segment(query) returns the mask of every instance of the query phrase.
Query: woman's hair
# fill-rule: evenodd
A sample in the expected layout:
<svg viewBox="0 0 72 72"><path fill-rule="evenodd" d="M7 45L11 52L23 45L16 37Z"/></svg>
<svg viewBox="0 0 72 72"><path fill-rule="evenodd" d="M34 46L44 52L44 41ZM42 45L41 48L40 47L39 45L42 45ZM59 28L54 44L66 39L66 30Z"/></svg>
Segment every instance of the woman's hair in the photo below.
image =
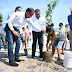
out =
<svg viewBox="0 0 72 72"><path fill-rule="evenodd" d="M54 29L52 27L48 26L46 28L46 32L52 32Z"/></svg>
<svg viewBox="0 0 72 72"><path fill-rule="evenodd" d="M70 25L68 24L66 24L65 27Z"/></svg>
<svg viewBox="0 0 72 72"><path fill-rule="evenodd" d="M51 23L51 27L55 26L53 25L55 24Z"/></svg>
<svg viewBox="0 0 72 72"><path fill-rule="evenodd" d="M22 29L25 29L23 26Z"/></svg>

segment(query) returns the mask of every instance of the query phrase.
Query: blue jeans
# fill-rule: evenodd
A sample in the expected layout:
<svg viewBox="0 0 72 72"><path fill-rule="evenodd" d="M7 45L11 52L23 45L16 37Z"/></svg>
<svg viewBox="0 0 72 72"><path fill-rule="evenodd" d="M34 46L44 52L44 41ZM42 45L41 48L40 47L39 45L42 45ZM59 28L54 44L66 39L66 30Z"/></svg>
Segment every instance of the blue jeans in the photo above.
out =
<svg viewBox="0 0 72 72"><path fill-rule="evenodd" d="M1 44L3 43L4 48L6 49L6 45L5 38L4 36L0 36L0 50L1 48ZM2 43L1 42L2 39Z"/></svg>
<svg viewBox="0 0 72 72"><path fill-rule="evenodd" d="M33 36L33 40L32 49L32 56L35 56L36 46L37 38L38 40L38 41L40 52L40 56L44 55L42 54L43 46L43 33L42 32L38 32L32 31Z"/></svg>
<svg viewBox="0 0 72 72"><path fill-rule="evenodd" d="M19 37L16 37L9 28L10 27L6 27L6 33L8 44L8 56L9 60L13 62L14 61L13 50L13 42L15 41L16 42L15 53L15 58L18 59L19 59L19 52L21 41L21 36L19 34ZM19 30L17 28L15 31L19 32Z"/></svg>

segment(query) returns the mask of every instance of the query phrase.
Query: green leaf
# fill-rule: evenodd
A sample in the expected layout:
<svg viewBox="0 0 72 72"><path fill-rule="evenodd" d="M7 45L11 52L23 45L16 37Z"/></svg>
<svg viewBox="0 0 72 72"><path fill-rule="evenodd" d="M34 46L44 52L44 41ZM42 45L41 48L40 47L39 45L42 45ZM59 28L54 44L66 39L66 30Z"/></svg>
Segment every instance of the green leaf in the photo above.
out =
<svg viewBox="0 0 72 72"><path fill-rule="evenodd" d="M1 13L0 14L0 21L3 21L3 17Z"/></svg>
<svg viewBox="0 0 72 72"><path fill-rule="evenodd" d="M45 16L46 20L46 23L50 24L52 21L52 13L55 8L56 7L59 0L55 0L53 1L47 5L48 9L47 11L46 9L46 18Z"/></svg>

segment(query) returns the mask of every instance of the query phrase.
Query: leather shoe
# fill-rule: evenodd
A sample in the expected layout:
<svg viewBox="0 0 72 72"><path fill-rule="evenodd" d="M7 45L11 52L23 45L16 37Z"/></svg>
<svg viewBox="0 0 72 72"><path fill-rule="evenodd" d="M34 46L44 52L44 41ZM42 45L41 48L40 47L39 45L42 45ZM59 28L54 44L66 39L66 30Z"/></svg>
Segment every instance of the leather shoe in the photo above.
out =
<svg viewBox="0 0 72 72"><path fill-rule="evenodd" d="M20 65L14 62L11 62L9 59L9 65L12 66L17 66Z"/></svg>
<svg viewBox="0 0 72 72"><path fill-rule="evenodd" d="M36 56L33 56L30 58L35 59L36 59Z"/></svg>
<svg viewBox="0 0 72 72"><path fill-rule="evenodd" d="M16 63L17 62L23 61L20 59L15 59Z"/></svg>
<svg viewBox="0 0 72 72"><path fill-rule="evenodd" d="M40 58L43 58L43 55L40 55Z"/></svg>

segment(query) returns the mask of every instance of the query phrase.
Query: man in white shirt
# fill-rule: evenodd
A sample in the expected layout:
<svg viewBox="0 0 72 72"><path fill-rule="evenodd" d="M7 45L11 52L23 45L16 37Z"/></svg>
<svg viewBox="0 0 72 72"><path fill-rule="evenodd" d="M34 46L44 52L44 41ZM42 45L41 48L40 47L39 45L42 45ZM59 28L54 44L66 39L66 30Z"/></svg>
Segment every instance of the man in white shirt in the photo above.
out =
<svg viewBox="0 0 72 72"><path fill-rule="evenodd" d="M21 12L21 9L23 9L19 6L18 5L15 9L15 11L11 13L8 17L9 20L11 16L15 14L15 12ZM13 45L15 41L16 40L13 40Z"/></svg>
<svg viewBox="0 0 72 72"><path fill-rule="evenodd" d="M11 16L16 12L21 12L21 9L23 9L19 6L18 5L15 9L15 11L9 14L8 18L9 20Z"/></svg>
<svg viewBox="0 0 72 72"><path fill-rule="evenodd" d="M9 65L14 66L18 66L18 64L14 62L13 49L13 38L16 42L15 53L15 61L20 62L21 60L19 58L19 51L21 42L21 38L19 33L21 32L19 31L22 25L26 24L24 23L29 23L30 25L34 27L40 31L43 31L41 28L35 25L34 24L32 20L31 19L31 18L34 13L34 9L32 8L27 8L26 12L25 13L23 12L16 12L14 15L13 14L9 20L7 20L8 25L7 23L6 28L6 32L8 43L8 55L9 61Z"/></svg>
<svg viewBox="0 0 72 72"><path fill-rule="evenodd" d="M40 58L44 57L43 56L43 52L42 54L43 48L43 32L36 29L32 27L33 40L32 49L32 58L35 58L36 45L37 39L38 39L39 46L40 52ZM39 9L36 9L35 12L35 17L32 19L35 25L36 25L42 29L46 30L44 29L46 29L45 17L42 16Z"/></svg>

